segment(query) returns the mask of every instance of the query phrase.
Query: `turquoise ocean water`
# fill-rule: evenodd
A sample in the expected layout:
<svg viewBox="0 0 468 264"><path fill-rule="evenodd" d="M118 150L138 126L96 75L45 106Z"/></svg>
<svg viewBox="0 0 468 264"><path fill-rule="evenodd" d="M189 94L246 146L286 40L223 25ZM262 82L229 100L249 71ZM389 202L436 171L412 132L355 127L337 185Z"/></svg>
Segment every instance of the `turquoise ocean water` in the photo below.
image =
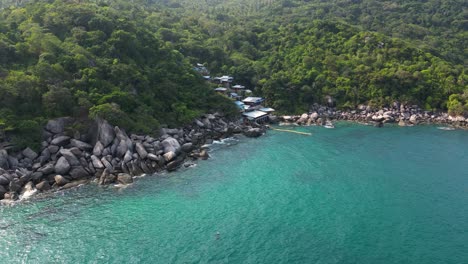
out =
<svg viewBox="0 0 468 264"><path fill-rule="evenodd" d="M312 136L272 131L258 139L242 139L213 145L211 160L198 162L197 166L164 175L144 177L125 189L105 188L92 185L23 203L13 207L0 207L0 263L416 263L468 263L468 131L440 131L433 127L392 127L378 128L342 123L335 129L312 127L292 128L299 131L312 132Z"/></svg>

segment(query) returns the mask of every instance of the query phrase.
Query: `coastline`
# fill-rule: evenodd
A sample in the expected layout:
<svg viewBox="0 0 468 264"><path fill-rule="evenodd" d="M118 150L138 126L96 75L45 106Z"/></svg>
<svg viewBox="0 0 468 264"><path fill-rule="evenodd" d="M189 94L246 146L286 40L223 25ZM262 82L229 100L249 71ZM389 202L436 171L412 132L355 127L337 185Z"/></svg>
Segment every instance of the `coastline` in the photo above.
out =
<svg viewBox="0 0 468 264"><path fill-rule="evenodd" d="M258 137L265 133L268 126L229 120L218 114L206 114L185 127L171 129L162 127L158 137L131 134L130 136L121 128L111 125L105 120L97 120L87 135L71 134L65 128L72 122L68 117L49 120L43 131L43 140L39 154L29 148L17 153L8 153L5 149L0 149L0 204L11 204L18 200L27 199L33 195L64 190L93 182L102 185L118 184L120 186L130 185L137 176L174 171L190 161L210 158L207 149L214 140L219 140L242 134L248 137ZM389 124L401 126L428 125L440 125L463 129L468 129L468 119L461 117L452 117L445 113L434 113L423 111L416 106L397 106L375 110L367 106L360 106L357 110L344 111L331 107L315 105L310 112L298 115L270 117L270 123L306 126L315 125L324 126L329 122L344 121L379 127Z"/></svg>
<svg viewBox="0 0 468 264"><path fill-rule="evenodd" d="M333 107L314 105L309 112L301 115L287 115L278 117L276 121L292 125L326 125L327 122L342 121L348 121L368 125L372 125L378 127L382 127L386 124L396 124L399 126L411 126L427 124L446 126L462 129L468 129L468 119L463 116L451 116L447 113L443 112L437 112L425 111L417 106L407 106L396 103L391 107L376 109L363 105L354 110L339 110Z"/></svg>
<svg viewBox="0 0 468 264"><path fill-rule="evenodd" d="M69 118L61 118L49 120L43 131L43 140L39 154L29 148L17 153L9 153L4 149L0 149L0 204L11 204L18 200L27 199L36 194L59 191L68 189L92 182L102 185L116 184L124 186L133 182L134 178L147 174L175 171L187 161L210 158L207 149L214 140L219 140L241 134L250 137L257 137L265 133L266 127L262 125L229 120L219 114L205 114L191 124L184 127L171 129L165 128L160 129L158 138L147 135L128 134L122 129L111 125L105 120L97 120L88 134L81 135L77 133L70 135L66 128L74 121Z"/></svg>

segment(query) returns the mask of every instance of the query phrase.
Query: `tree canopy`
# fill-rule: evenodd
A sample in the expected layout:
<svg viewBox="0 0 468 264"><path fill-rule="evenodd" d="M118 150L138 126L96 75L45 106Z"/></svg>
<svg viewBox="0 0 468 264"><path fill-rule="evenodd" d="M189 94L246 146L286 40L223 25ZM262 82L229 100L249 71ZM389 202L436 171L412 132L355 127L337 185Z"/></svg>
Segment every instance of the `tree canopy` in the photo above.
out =
<svg viewBox="0 0 468 264"><path fill-rule="evenodd" d="M193 63L204 63L213 75L228 74L235 77L235 81L248 87L257 95L266 97L268 104L281 112L296 113L307 111L312 103L323 103L332 97L341 108L352 108L361 103L382 106L397 100L420 105L427 109L447 109L454 114L462 114L468 110L467 38L468 26L467 2L460 0L351 1L345 0L135 0L131 1L89 0L54 0L18 1L1 1L0 24L0 119L4 130L31 134L46 119L61 116L90 117L101 116L132 131L150 132L161 124L180 125L205 112L213 109L232 113L236 111L227 99L214 93L210 87L192 68Z"/></svg>

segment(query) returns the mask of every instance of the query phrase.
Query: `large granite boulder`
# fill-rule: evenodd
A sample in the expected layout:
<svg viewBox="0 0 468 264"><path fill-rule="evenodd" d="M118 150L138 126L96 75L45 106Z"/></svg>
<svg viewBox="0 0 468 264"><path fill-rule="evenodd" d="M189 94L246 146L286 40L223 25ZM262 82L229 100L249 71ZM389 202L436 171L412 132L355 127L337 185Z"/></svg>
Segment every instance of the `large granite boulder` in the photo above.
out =
<svg viewBox="0 0 468 264"><path fill-rule="evenodd" d="M54 134L58 134L63 132L64 130L65 123L63 118L57 118L59 119L49 120L47 123L45 129L50 132Z"/></svg>
<svg viewBox="0 0 468 264"><path fill-rule="evenodd" d="M298 124L302 124L306 123L309 117L308 114L305 113L304 112L296 122Z"/></svg>
<svg viewBox="0 0 468 264"><path fill-rule="evenodd" d="M124 157L125 154L128 150L128 146L126 140L122 139L121 139L117 147L115 152L116 156L120 158Z"/></svg>
<svg viewBox="0 0 468 264"><path fill-rule="evenodd" d="M14 180L13 178L9 184L9 190L12 192L18 192L20 191L22 187L21 188L21 183L19 179L18 178L14 178Z"/></svg>
<svg viewBox="0 0 468 264"><path fill-rule="evenodd" d="M98 157L102 155L104 148L103 144L99 141L97 141L93 149L93 155L98 156Z"/></svg>
<svg viewBox="0 0 468 264"><path fill-rule="evenodd" d="M24 149L22 152L23 156L29 158L31 160L35 160L38 156L38 154L34 151L28 147L29 148Z"/></svg>
<svg viewBox="0 0 468 264"><path fill-rule="evenodd" d="M71 146L76 147L80 149L85 151L89 151L93 149L93 147L89 144L85 142L79 140L73 139L71 139L70 144Z"/></svg>
<svg viewBox="0 0 468 264"><path fill-rule="evenodd" d="M63 156L61 157L60 157L55 165L55 172L59 174L67 174L70 170L71 167L69 163L65 157Z"/></svg>
<svg viewBox="0 0 468 264"><path fill-rule="evenodd" d="M10 180L4 175L1 175L0 178L0 185L5 185L5 186L9 184Z"/></svg>
<svg viewBox="0 0 468 264"><path fill-rule="evenodd" d="M98 139L102 144L104 147L104 148L110 145L113 141L115 137L115 132L113 127L105 120L101 120L99 121L98 130Z"/></svg>
<svg viewBox="0 0 468 264"><path fill-rule="evenodd" d="M189 143L191 142L183 144L181 148L183 152L188 153L192 151L194 147L193 148L193 143Z"/></svg>
<svg viewBox="0 0 468 264"><path fill-rule="evenodd" d="M53 163L50 163L46 164L37 170L43 173L45 175L47 175L55 172L55 167Z"/></svg>
<svg viewBox="0 0 468 264"><path fill-rule="evenodd" d="M2 149L0 149L0 168L7 168L9 164L8 161L8 154L6 150Z"/></svg>
<svg viewBox="0 0 468 264"><path fill-rule="evenodd" d="M42 181L35 186L37 190L42 191L46 191L51 189L51 187L48 181L44 180L45 181Z"/></svg>
<svg viewBox="0 0 468 264"><path fill-rule="evenodd" d="M80 161L79 160L72 151L71 149L61 149L60 152L61 155L66 158L66 159L71 166L76 166L80 165Z"/></svg>
<svg viewBox="0 0 468 264"><path fill-rule="evenodd" d="M137 152L141 159L145 159L146 158L148 154L146 150L143 145L139 142L137 142L135 147ZM180 145L179 146L180 148Z"/></svg>
<svg viewBox="0 0 468 264"><path fill-rule="evenodd" d="M248 129L248 130L244 132L244 135L248 137L258 137L262 135L263 131L259 128L252 128Z"/></svg>
<svg viewBox="0 0 468 264"><path fill-rule="evenodd" d="M66 136L59 136L55 138L51 141L51 145L61 146L65 146L69 144L70 142L70 137Z"/></svg>
<svg viewBox="0 0 468 264"><path fill-rule="evenodd" d="M164 149L164 153L172 152L176 153L179 151L181 147L178 141L170 136L162 141L162 144Z"/></svg>
<svg viewBox="0 0 468 264"><path fill-rule="evenodd" d="M72 178L75 179L80 179L85 178L89 176L89 173L81 166L77 166L72 168L69 173Z"/></svg>
<svg viewBox="0 0 468 264"><path fill-rule="evenodd" d="M132 176L128 174L124 173L119 173L117 176L117 181L121 184L129 184L133 182Z"/></svg>
<svg viewBox="0 0 468 264"><path fill-rule="evenodd" d="M104 169L105 167L99 158L94 155L91 156L91 161L94 168L97 169Z"/></svg>
<svg viewBox="0 0 468 264"><path fill-rule="evenodd" d="M64 177L60 175L55 175L54 177L55 183L59 186L63 186L69 183L70 181Z"/></svg>

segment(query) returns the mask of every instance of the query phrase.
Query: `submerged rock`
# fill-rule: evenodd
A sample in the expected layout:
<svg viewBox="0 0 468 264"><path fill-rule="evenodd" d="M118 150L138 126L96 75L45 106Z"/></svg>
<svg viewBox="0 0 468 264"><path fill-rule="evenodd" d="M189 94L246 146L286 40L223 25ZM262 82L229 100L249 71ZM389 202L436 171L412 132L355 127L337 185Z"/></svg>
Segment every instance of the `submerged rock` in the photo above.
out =
<svg viewBox="0 0 468 264"><path fill-rule="evenodd" d="M59 186L63 186L71 181L69 181L69 180L64 177L60 175L55 175L57 176L54 176L55 183Z"/></svg>
<svg viewBox="0 0 468 264"><path fill-rule="evenodd" d="M117 177L117 181L122 184L128 184L133 183L133 180L131 175L124 173L119 173Z"/></svg>

